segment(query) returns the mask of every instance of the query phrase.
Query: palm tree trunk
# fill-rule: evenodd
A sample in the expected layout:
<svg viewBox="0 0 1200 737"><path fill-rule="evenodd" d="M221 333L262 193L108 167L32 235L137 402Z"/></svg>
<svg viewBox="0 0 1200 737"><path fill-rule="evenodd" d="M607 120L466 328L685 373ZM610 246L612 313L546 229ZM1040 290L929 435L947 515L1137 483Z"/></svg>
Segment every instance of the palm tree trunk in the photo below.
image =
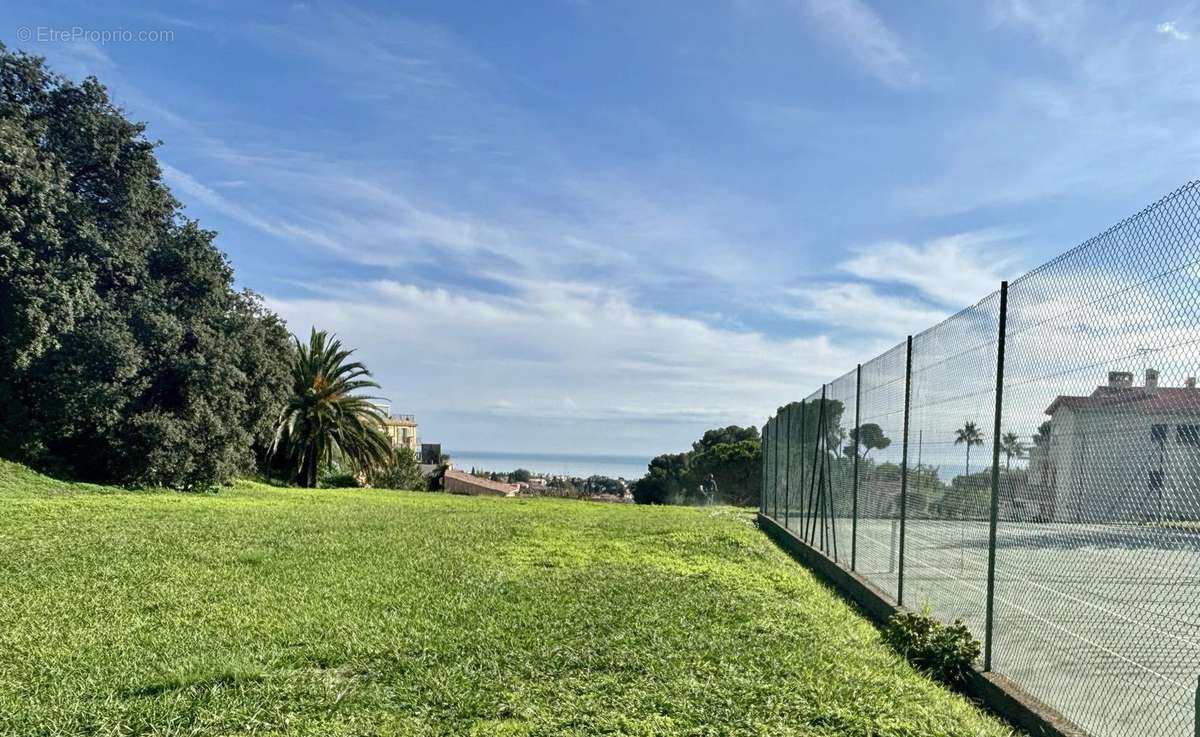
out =
<svg viewBox="0 0 1200 737"><path fill-rule="evenodd" d="M311 452L305 461L305 468L303 484L307 488L315 488L316 484L316 454Z"/></svg>
<svg viewBox="0 0 1200 737"><path fill-rule="evenodd" d="M966 471L965 475L969 478L970 472L969 474L970 460L970 445L968 442L966 450Z"/></svg>

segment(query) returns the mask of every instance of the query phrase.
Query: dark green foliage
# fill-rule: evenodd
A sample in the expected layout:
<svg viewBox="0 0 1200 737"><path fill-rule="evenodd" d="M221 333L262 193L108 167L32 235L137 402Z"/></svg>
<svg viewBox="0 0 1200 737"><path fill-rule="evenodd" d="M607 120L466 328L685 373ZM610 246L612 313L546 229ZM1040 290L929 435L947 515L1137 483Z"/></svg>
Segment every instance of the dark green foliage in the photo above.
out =
<svg viewBox="0 0 1200 737"><path fill-rule="evenodd" d="M423 490L427 488L428 484L421 472L415 453L408 447L395 448L388 462L384 465L371 471L368 477L371 486L378 488L417 490Z"/></svg>
<svg viewBox="0 0 1200 737"><path fill-rule="evenodd" d="M583 485L586 493L590 495L602 494L615 495L622 495L624 492L624 488L619 480L603 475L592 475L583 481Z"/></svg>
<svg viewBox="0 0 1200 737"><path fill-rule="evenodd" d="M861 457L866 458L872 450L882 450L891 445L891 439L886 437L878 424L872 423L866 423L858 430L851 428L848 433L849 442L844 453L849 456L853 455L856 434L858 438L858 451Z"/></svg>
<svg viewBox="0 0 1200 737"><path fill-rule="evenodd" d="M844 405L840 400L831 399L815 400L803 402L792 402L777 410L777 416L787 418L779 428L780 433L792 433L793 445L800 447L801 443L810 449L817 440L823 408L826 446L833 450L840 449L848 431L842 427L842 418L845 410Z"/></svg>
<svg viewBox="0 0 1200 737"><path fill-rule="evenodd" d="M990 512L991 486L991 469L987 468L973 474L956 476L952 479L948 489L937 504L937 510L940 517L986 519Z"/></svg>
<svg viewBox="0 0 1200 737"><path fill-rule="evenodd" d="M519 468L508 474L508 481L515 483L518 482L529 482L532 476L530 470Z"/></svg>
<svg viewBox="0 0 1200 737"><path fill-rule="evenodd" d="M290 394L276 423L271 455L285 458L295 480L307 488L316 486L318 468L336 463L342 464L359 473L366 473L389 462L393 455L390 443L383 431L382 415L371 397L354 393L363 389L378 388L378 384L369 378L371 374L361 362L348 360L354 351L343 349L340 340L314 328L306 345L296 339L291 373Z"/></svg>
<svg viewBox="0 0 1200 737"><path fill-rule="evenodd" d="M706 431L700 439L692 444L693 453L701 453L721 445L734 444L745 441L756 441L760 440L758 430L754 426L744 427L733 425L725 427Z"/></svg>
<svg viewBox="0 0 1200 737"><path fill-rule="evenodd" d="M1001 450L1005 455L1005 470L1011 469L1011 460L1014 458L1021 459L1027 456L1027 449L1024 444L1020 441L1019 436L1013 432L1007 432L1001 438Z"/></svg>
<svg viewBox="0 0 1200 737"><path fill-rule="evenodd" d="M1040 447L1044 447L1048 445L1051 435L1051 422L1047 420L1040 424L1036 433L1031 438L1035 446Z"/></svg>
<svg viewBox="0 0 1200 737"><path fill-rule="evenodd" d="M690 463L690 476L697 485L711 475L716 484L719 497L723 502L741 506L752 506L757 504L761 486L761 443L756 434L756 438L715 445L698 454L693 454Z"/></svg>
<svg viewBox="0 0 1200 737"><path fill-rule="evenodd" d="M743 506L752 506L758 503L761 483L761 439L756 427L730 426L706 432L690 451L677 454L663 454L650 461L647 474L633 485L632 494L638 504L701 503L707 500L702 487L711 476L717 487L716 501Z"/></svg>
<svg viewBox="0 0 1200 737"><path fill-rule="evenodd" d="M280 320L265 311L256 296L233 291L231 268L213 243L214 234L182 216L180 206L163 184L151 141L109 101L105 88L92 78L77 85L48 73L41 60L0 48L0 375L0 454L75 477L133 485L203 489L253 469L255 454L270 442L269 420L277 413L286 385L287 334Z"/></svg>
<svg viewBox="0 0 1200 737"><path fill-rule="evenodd" d="M362 486L356 476L341 470L335 466L330 466L323 469L319 476L317 485L324 488L358 488Z"/></svg>
<svg viewBox="0 0 1200 737"><path fill-rule="evenodd" d="M973 638L965 624L959 618L950 624L943 624L926 612L905 611L893 615L883 632L883 640L918 669L945 683L960 684L965 681L981 651L980 643Z"/></svg>
<svg viewBox="0 0 1200 737"><path fill-rule="evenodd" d="M648 466L648 473L633 485L633 498L639 504L665 504L677 499L684 494L688 468L688 452L677 454L663 454L652 459Z"/></svg>

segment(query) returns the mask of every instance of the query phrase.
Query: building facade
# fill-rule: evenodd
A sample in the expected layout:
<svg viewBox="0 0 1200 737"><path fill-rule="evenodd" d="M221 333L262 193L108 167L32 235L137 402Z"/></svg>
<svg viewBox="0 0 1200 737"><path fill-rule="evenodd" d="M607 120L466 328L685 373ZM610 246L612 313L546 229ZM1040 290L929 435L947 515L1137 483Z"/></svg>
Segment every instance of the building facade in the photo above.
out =
<svg viewBox="0 0 1200 737"><path fill-rule="evenodd" d="M384 429L394 448L406 447L416 453L419 447L417 433L417 423L413 415L387 415L384 420Z"/></svg>
<svg viewBox="0 0 1200 737"><path fill-rule="evenodd" d="M1110 372L1107 385L1098 386L1089 396L1058 396L1045 412L1050 418L1050 439L1031 454L1029 470L1032 488L1040 503L1039 517L1044 520L1087 523L1135 523L1200 519L1200 391L1191 377L1180 387L1160 387L1158 371L1147 369L1144 386L1134 386L1131 372Z"/></svg>

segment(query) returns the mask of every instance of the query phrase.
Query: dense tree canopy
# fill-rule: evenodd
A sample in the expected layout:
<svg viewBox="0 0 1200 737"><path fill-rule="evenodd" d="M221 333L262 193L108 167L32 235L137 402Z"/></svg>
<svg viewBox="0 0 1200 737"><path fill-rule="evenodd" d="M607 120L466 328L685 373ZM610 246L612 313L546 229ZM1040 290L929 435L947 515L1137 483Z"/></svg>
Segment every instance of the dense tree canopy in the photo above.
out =
<svg viewBox="0 0 1200 737"><path fill-rule="evenodd" d="M287 383L287 331L254 295L233 290L231 267L213 244L214 234L181 215L181 207L163 183L154 150L141 125L127 120L95 78L76 84L50 73L40 59L0 47L0 374L0 454L40 467L97 481L193 488L211 486L253 467L255 454L271 442L270 421L277 415Z"/></svg>
<svg viewBox="0 0 1200 737"><path fill-rule="evenodd" d="M850 428L848 432L849 443L844 451L846 455L852 456L857 446L858 452L863 458L867 457L872 450L883 450L890 446L892 440L886 437L878 424L872 423L867 423L862 425L860 429Z"/></svg>
<svg viewBox="0 0 1200 737"><path fill-rule="evenodd" d="M690 452L660 455L650 462L647 474L633 485L634 501L645 504L688 503L700 503L707 497L701 487L707 483L715 483L717 501L740 505L757 505L761 483L761 438L756 427L729 426L708 431L694 444Z"/></svg>

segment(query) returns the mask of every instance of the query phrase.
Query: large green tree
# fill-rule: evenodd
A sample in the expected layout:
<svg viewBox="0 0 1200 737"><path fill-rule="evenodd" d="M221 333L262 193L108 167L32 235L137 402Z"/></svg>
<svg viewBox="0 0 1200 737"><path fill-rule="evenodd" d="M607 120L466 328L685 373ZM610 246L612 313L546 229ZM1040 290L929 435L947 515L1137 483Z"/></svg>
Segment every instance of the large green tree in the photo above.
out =
<svg viewBox="0 0 1200 737"><path fill-rule="evenodd" d="M689 453L680 453L676 454L663 454L656 457L648 464L647 474L633 485L633 497L638 504L664 504L681 500L686 493L686 487L689 477Z"/></svg>
<svg viewBox="0 0 1200 737"><path fill-rule="evenodd" d="M706 431L689 452L659 455L650 462L647 474L633 485L633 495L636 502L657 504L672 503L699 503L707 497L701 487L715 481L718 500L724 503L751 506L758 503L761 483L761 439L758 428L734 426Z"/></svg>
<svg viewBox="0 0 1200 737"><path fill-rule="evenodd" d="M0 47L0 375L0 454L41 468L97 481L190 488L209 488L253 467L255 451L270 443L269 419L277 413L286 388L288 342L285 327L255 296L232 289L232 269L214 245L214 234L181 215L181 206L163 184L152 141L111 102L104 87L92 77L77 84L52 74L39 59Z"/></svg>
<svg viewBox="0 0 1200 737"><path fill-rule="evenodd" d="M342 348L341 341L313 328L306 345L297 339L292 371L291 392L276 424L272 454L284 457L296 480L308 487L316 486L319 469L336 461L346 463L354 470L365 474L387 465L392 459L392 447L383 430L383 417L372 397L356 393L363 389L379 388L362 362L348 360L355 351Z"/></svg>
<svg viewBox="0 0 1200 737"><path fill-rule="evenodd" d="M853 454L856 443L854 439L858 438L857 445L861 457L865 459L873 449L883 450L890 446L892 440L886 437L878 423L865 423L858 430L851 428L848 433L850 441L845 450L845 454L849 456Z"/></svg>

